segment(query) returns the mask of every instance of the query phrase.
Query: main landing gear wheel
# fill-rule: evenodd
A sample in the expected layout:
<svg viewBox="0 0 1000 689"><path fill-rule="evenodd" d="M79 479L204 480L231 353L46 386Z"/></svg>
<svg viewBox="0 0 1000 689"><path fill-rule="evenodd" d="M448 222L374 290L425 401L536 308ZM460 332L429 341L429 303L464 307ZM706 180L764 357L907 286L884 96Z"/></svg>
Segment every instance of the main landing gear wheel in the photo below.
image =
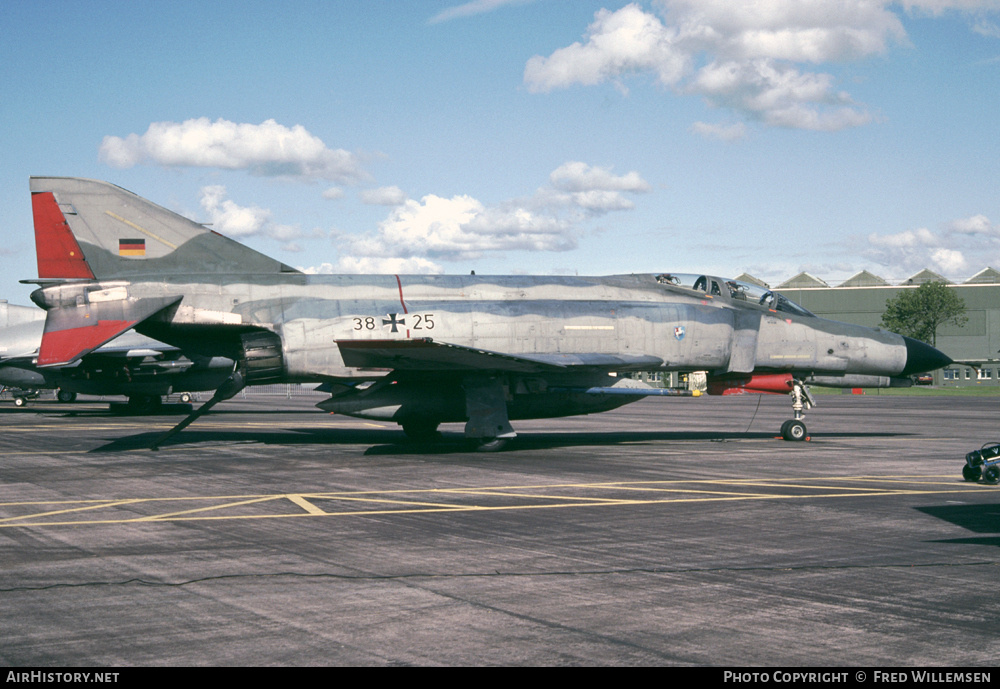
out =
<svg viewBox="0 0 1000 689"><path fill-rule="evenodd" d="M66 403L72 402L76 400L77 393L65 390L60 389L57 393L57 398L59 402Z"/></svg>
<svg viewBox="0 0 1000 689"><path fill-rule="evenodd" d="M480 452L494 452L501 451L508 443L510 439L508 438L483 438L478 441L475 451Z"/></svg>
<svg viewBox="0 0 1000 689"><path fill-rule="evenodd" d="M14 403L16 407L22 407L26 406L27 402L26 398L22 397L14 397Z"/></svg>
<svg viewBox="0 0 1000 689"><path fill-rule="evenodd" d="M785 422L781 428L781 434L784 440L789 441L801 441L805 439L807 435L807 430L805 424L801 420L793 419Z"/></svg>

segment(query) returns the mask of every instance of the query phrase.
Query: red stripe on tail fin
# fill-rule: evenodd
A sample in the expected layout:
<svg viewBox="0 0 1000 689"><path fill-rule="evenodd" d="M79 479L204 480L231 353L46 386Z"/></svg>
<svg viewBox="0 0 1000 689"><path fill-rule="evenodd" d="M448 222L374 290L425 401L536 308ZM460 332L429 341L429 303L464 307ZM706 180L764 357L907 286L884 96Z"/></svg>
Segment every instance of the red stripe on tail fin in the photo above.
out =
<svg viewBox="0 0 1000 689"><path fill-rule="evenodd" d="M38 278L80 278L91 279L95 278L81 251L52 192L44 192L32 194L32 202L38 271Z"/></svg>

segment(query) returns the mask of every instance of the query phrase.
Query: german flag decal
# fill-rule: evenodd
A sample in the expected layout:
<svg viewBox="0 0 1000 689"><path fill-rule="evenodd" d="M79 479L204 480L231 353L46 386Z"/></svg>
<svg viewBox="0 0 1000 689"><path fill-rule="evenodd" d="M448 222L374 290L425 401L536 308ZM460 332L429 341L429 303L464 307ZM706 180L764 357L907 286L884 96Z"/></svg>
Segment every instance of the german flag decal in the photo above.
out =
<svg viewBox="0 0 1000 689"><path fill-rule="evenodd" d="M119 256L141 257L145 257L145 239L119 239Z"/></svg>

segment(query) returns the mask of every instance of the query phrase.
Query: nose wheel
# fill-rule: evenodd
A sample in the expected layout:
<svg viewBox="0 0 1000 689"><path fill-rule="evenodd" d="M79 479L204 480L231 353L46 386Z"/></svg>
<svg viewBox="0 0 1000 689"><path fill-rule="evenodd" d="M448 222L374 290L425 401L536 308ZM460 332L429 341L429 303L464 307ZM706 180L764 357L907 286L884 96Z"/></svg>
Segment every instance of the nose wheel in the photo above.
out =
<svg viewBox="0 0 1000 689"><path fill-rule="evenodd" d="M792 419L783 423L781 427L781 434L783 439L787 441L801 441L805 439L807 435L807 428L803 421L796 419Z"/></svg>
<svg viewBox="0 0 1000 689"><path fill-rule="evenodd" d="M807 437L807 429L803 419L805 410L815 406L815 401L808 389L799 379L793 379L790 395L793 401L792 407L794 418L783 423L781 427L781 437L787 441L804 441Z"/></svg>

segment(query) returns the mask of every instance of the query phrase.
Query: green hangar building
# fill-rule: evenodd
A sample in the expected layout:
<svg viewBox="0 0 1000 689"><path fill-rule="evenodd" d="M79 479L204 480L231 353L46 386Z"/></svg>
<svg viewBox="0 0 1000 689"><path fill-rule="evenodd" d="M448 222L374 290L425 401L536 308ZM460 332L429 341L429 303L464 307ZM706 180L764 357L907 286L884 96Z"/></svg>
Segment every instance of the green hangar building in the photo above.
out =
<svg viewBox="0 0 1000 689"><path fill-rule="evenodd" d="M936 346L955 361L954 365L934 373L934 384L946 386L1000 386L1000 272L988 267L962 283L953 283L930 270L923 270L899 284L891 284L882 278L867 271L860 272L838 285L832 286L820 279L807 273L802 273L772 288L821 317L871 327L879 326L887 301L904 290L914 289L924 282L938 281L947 284L965 303L967 322L960 326L945 324L938 328ZM736 279L763 285L759 279L745 274Z"/></svg>

